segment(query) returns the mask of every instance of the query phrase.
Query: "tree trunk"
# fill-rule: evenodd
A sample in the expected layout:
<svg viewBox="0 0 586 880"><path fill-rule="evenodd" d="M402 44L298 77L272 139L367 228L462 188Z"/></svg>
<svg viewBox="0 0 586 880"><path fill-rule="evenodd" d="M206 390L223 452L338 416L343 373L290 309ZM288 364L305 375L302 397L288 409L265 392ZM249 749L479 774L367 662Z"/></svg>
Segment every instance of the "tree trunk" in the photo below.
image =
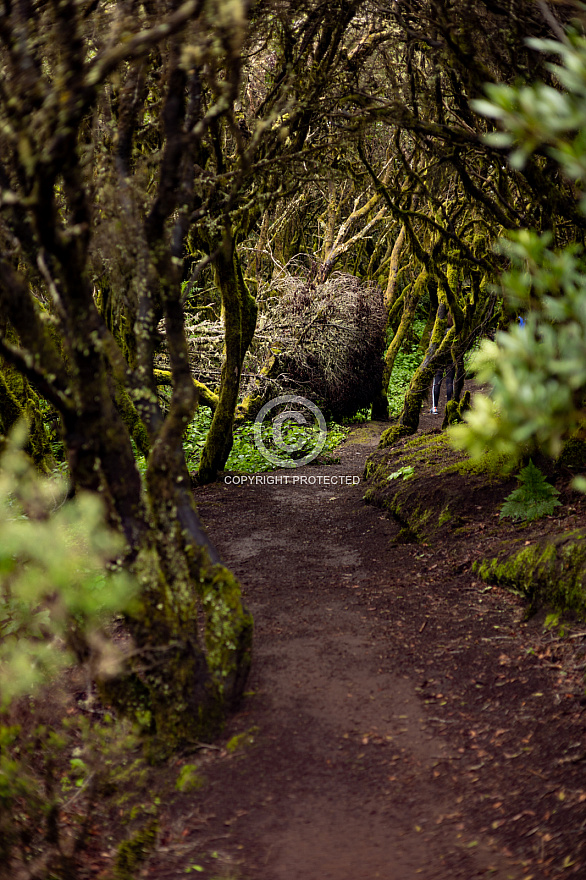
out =
<svg viewBox="0 0 586 880"><path fill-rule="evenodd" d="M101 683L104 695L154 735L154 754L163 755L179 745L209 736L219 728L226 708L238 701L249 669L252 621L242 604L237 582L223 566L200 526L192 499L181 437L198 401L190 372L178 284L172 284L171 266L158 262L174 389L168 414L164 418L147 389L136 397L149 432L151 448L145 488L135 464L129 432L112 398L112 375L124 370L124 356L109 335L94 302L85 267L85 253L72 247L53 261L59 273L59 306L68 334L64 339L64 353L54 346L50 327L40 319L30 287L6 263L0 277L0 303L15 329L19 343L32 353L29 360L0 337L3 347L60 408L74 487L99 493L107 506L110 522L124 534L128 549L126 563L141 585L139 601L127 613L127 627L135 642L120 676Z"/></svg>
<svg viewBox="0 0 586 880"><path fill-rule="evenodd" d="M399 326L385 354L380 394L372 404L372 419L388 419L388 388L395 361L406 336L412 325L419 302L427 286L428 274L424 268L420 273L410 294L406 296L403 305L403 311Z"/></svg>
<svg viewBox="0 0 586 880"><path fill-rule="evenodd" d="M403 408L397 424L392 426L383 433L380 441L379 448L385 448L393 445L399 438L412 434L417 431L422 403L427 393L435 371L445 364L449 358L451 346L455 335L455 327L450 328L446 334L447 318L447 308L441 303L438 309L430 343L423 361L414 374L405 396Z"/></svg>
<svg viewBox="0 0 586 880"><path fill-rule="evenodd" d="M233 438L233 421L237 403L243 360L254 335L256 325L257 307L245 284L235 247L233 235L227 232L223 245L214 263L216 280L222 296L222 306L225 328L225 358L222 370L218 401L202 454L196 480L200 484L212 482L225 464L232 448Z"/></svg>
<svg viewBox="0 0 586 880"><path fill-rule="evenodd" d="M6 436L12 428L20 419L24 419L28 425L28 434L27 451L33 459L38 469L48 474L55 465L49 435L44 424L40 408L40 400L26 379L0 359L0 435Z"/></svg>

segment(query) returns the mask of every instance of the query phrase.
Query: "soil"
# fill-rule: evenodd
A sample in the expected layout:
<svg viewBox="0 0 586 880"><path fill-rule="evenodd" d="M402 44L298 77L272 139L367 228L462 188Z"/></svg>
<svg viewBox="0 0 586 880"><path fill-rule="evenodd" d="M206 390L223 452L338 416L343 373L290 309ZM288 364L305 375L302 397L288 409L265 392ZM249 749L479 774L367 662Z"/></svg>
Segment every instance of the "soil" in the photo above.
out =
<svg viewBox="0 0 586 880"><path fill-rule="evenodd" d="M339 477L360 477L386 423L359 425L340 449L337 464L309 466L280 474L322 477L322 485L234 485L223 482L196 491L202 521L225 561L241 580L245 599L255 618L255 655L246 695L219 742L201 747L197 761L206 782L200 791L178 795L162 807L158 845L139 875L148 878L179 878L192 871L203 877L242 880L466 880L479 877L517 880L586 877L586 700L584 696L586 625L568 625L565 631L544 629L544 611L528 619L522 599L478 581L471 564L498 538L495 516L503 499L503 486L483 487L482 504L468 504L477 514L456 535L445 531L435 543L395 543L401 527L384 509L363 503L364 483L340 483ZM586 522L583 510L565 507L557 519L541 520L536 528L574 528ZM437 417L423 416L421 431L437 429Z"/></svg>

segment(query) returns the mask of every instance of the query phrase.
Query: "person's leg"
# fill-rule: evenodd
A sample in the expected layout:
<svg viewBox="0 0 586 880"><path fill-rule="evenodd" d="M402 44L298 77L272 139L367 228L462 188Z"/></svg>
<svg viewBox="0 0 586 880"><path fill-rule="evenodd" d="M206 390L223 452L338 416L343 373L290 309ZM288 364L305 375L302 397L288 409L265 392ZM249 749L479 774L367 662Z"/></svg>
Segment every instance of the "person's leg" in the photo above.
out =
<svg viewBox="0 0 586 880"><path fill-rule="evenodd" d="M456 366L453 362L446 368L446 400L450 401L454 395L454 381Z"/></svg>
<svg viewBox="0 0 586 880"><path fill-rule="evenodd" d="M432 386L432 406L431 410L432 414L438 414L438 406L441 387L442 380L443 376L443 370L438 370L435 375Z"/></svg>

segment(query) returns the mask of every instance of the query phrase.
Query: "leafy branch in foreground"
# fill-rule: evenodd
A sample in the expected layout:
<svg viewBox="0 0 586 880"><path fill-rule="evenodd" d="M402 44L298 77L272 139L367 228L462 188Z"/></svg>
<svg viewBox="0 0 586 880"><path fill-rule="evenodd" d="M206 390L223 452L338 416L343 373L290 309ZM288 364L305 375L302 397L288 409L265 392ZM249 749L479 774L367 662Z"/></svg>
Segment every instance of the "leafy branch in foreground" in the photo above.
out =
<svg viewBox="0 0 586 880"><path fill-rule="evenodd" d="M586 261L578 227L560 223L553 233L540 234L530 230L519 231L500 243L500 250L510 261L511 269L501 277L501 285L512 307L524 313L524 326L515 325L482 344L473 364L478 381L492 384L491 398L476 395L472 409L466 414L465 423L451 430L455 444L477 457L488 448L515 461L532 448L540 448L557 458L566 439L586 426L584 403L586 392ZM586 118L586 40L570 33L563 43L532 41L534 48L561 56L562 65L549 66L561 85L559 89L541 84L516 88L503 85L486 87L490 101L475 102L475 109L500 122L503 130L486 136L493 146L515 147L508 162L520 169L538 146L547 152L574 187L577 218L586 213L586 200L582 196L586 182L586 140L582 123ZM577 477L573 486L586 490L586 481Z"/></svg>
<svg viewBox="0 0 586 880"><path fill-rule="evenodd" d="M475 396L473 409L466 414L465 425L451 429L456 444L465 448L473 455L479 455L488 447L500 454L510 456L512 464L531 446L541 447L555 457L559 456L565 438L584 423L583 399L586 388L586 278L583 254L575 247L556 253L548 247L552 237L523 230L501 246L510 258L514 267L500 279L505 292L512 306L528 305L530 292L539 297L525 314L524 325L513 325L505 332L497 333L494 340L484 340L471 360L471 366L479 383L491 383L491 397Z"/></svg>
<svg viewBox="0 0 586 880"><path fill-rule="evenodd" d="M553 513L555 507L560 506L560 502L556 499L559 494L558 490L547 481L541 471L530 461L528 465L522 469L518 476L520 486L508 495L501 509L500 518L509 517L515 520L531 521Z"/></svg>
<svg viewBox="0 0 586 880"><path fill-rule="evenodd" d="M104 633L104 625L109 617L126 609L137 589L135 580L126 572L108 568L123 550L123 539L104 524L104 504L98 495L83 492L66 501L67 484L52 478L40 477L15 439L9 441L0 461L0 527L2 531L0 554L0 694L4 706L20 695L29 694L52 679L59 669L83 657L91 660L93 674L99 677L117 672L118 651Z"/></svg>
<svg viewBox="0 0 586 880"><path fill-rule="evenodd" d="M117 775L140 745L128 722L118 722L106 713L91 708L91 695L87 699L89 718L74 710L61 671L68 667L74 680L106 679L119 673L124 654L106 634L111 617L130 608L139 586L129 573L115 568L115 561L125 548L125 540L106 525L103 500L95 493L83 492L67 501L68 486L63 480L40 476L22 449L26 442L26 430L20 422L5 444L0 460L0 767L0 876L35 877L39 880L78 876L100 786L115 785Z"/></svg>

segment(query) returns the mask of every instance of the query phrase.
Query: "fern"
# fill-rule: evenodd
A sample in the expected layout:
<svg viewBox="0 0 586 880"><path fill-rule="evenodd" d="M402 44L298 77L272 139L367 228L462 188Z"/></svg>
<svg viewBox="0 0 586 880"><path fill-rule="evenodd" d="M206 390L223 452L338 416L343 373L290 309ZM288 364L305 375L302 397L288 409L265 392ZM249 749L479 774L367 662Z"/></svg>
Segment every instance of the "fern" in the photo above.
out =
<svg viewBox="0 0 586 880"><path fill-rule="evenodd" d="M528 465L517 475L521 485L512 492L505 500L501 509L500 518L509 517L515 520L531 521L547 515L551 515L556 507L561 505L557 498L560 492L547 481L542 473L530 460Z"/></svg>

